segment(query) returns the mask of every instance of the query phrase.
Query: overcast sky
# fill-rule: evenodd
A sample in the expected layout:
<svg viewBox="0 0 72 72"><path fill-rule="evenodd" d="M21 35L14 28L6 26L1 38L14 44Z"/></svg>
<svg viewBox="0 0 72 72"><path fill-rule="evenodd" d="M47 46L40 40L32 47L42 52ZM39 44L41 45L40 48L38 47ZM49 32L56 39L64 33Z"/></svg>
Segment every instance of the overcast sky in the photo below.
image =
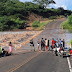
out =
<svg viewBox="0 0 72 72"><path fill-rule="evenodd" d="M72 0L53 0L57 3L52 5L52 3L50 6L55 8L62 7L65 9L67 9L72 10ZM32 0L20 0L21 2L30 1L34 1Z"/></svg>

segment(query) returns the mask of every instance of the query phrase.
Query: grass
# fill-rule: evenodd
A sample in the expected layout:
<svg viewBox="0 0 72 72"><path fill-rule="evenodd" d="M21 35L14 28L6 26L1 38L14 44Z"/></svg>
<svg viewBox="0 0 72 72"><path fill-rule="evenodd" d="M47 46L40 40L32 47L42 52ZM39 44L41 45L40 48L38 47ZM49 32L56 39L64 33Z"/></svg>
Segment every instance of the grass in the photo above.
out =
<svg viewBox="0 0 72 72"><path fill-rule="evenodd" d="M49 17L49 19L57 19L57 17L56 16L53 16Z"/></svg>
<svg viewBox="0 0 72 72"><path fill-rule="evenodd" d="M43 30L47 24L51 22L53 20L48 20L50 21L46 21L39 23L41 22L36 21L38 22L34 21L32 25L33 30Z"/></svg>
<svg viewBox="0 0 72 72"><path fill-rule="evenodd" d="M72 33L72 25L68 23L68 20L66 21L61 24L61 29L63 26L63 29L68 29L68 31Z"/></svg>
<svg viewBox="0 0 72 72"><path fill-rule="evenodd" d="M66 21L61 24L61 27L63 27L63 29L68 29L70 33L71 32L72 34L72 15L70 15Z"/></svg>

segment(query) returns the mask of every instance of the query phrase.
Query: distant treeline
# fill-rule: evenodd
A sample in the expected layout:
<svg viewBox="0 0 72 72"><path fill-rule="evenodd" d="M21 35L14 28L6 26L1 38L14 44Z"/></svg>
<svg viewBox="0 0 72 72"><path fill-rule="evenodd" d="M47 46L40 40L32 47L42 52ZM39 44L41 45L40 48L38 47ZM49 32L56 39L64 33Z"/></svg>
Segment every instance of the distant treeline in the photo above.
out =
<svg viewBox="0 0 72 72"><path fill-rule="evenodd" d="M53 16L60 16L61 15L66 16L71 14L72 12L72 11L68 10L64 10L63 8L53 9L54 8L50 9L44 8L44 7L34 3L30 2L24 2L26 3L21 2L18 0L0 0L0 31L10 30L17 29L24 29L25 27L25 23L26 21L24 20L29 20L26 18L30 16L29 15L32 13L34 13L45 18L49 18Z"/></svg>

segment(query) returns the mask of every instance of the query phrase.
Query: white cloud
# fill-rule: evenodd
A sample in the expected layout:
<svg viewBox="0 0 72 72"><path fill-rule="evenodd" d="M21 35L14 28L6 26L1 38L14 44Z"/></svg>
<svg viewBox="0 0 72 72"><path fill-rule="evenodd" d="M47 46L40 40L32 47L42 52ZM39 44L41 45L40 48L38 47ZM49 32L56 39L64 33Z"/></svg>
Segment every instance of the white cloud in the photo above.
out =
<svg viewBox="0 0 72 72"><path fill-rule="evenodd" d="M30 2L34 0L19 0L22 2L28 2L29 1Z"/></svg>
<svg viewBox="0 0 72 72"><path fill-rule="evenodd" d="M67 9L68 8L64 5L60 6L63 7L66 11Z"/></svg>
<svg viewBox="0 0 72 72"><path fill-rule="evenodd" d="M66 11L67 7L66 5L59 5L55 4L54 6L55 8L62 7L63 7Z"/></svg>
<svg viewBox="0 0 72 72"><path fill-rule="evenodd" d="M70 0L53 0L57 3L55 4L51 4L50 6L54 8L62 7L66 10L68 6L68 1Z"/></svg>
<svg viewBox="0 0 72 72"><path fill-rule="evenodd" d="M58 8L59 6L60 5L54 4L54 7Z"/></svg>

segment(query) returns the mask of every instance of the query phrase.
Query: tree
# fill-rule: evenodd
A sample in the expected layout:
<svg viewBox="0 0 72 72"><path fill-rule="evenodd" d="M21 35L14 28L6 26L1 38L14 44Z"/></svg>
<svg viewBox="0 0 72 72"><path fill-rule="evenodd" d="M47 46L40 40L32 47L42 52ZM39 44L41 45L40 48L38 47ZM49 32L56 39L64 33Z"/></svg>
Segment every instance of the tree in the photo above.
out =
<svg viewBox="0 0 72 72"><path fill-rule="evenodd" d="M60 10L60 15L64 15L65 13L64 12L64 8L62 7L57 8Z"/></svg>
<svg viewBox="0 0 72 72"><path fill-rule="evenodd" d="M0 2L7 2L9 0L0 0Z"/></svg>
<svg viewBox="0 0 72 72"><path fill-rule="evenodd" d="M11 1L16 3L21 1L17 0L0 0L0 2L7 2Z"/></svg>
<svg viewBox="0 0 72 72"><path fill-rule="evenodd" d="M20 2L19 0L9 0L15 3Z"/></svg>
<svg viewBox="0 0 72 72"><path fill-rule="evenodd" d="M54 0L33 0L33 1L38 3L40 5L45 7L45 9L48 5L54 3L52 4L56 4Z"/></svg>
<svg viewBox="0 0 72 72"><path fill-rule="evenodd" d="M58 9L61 9L59 10L64 11L64 8L62 7L58 7Z"/></svg>

